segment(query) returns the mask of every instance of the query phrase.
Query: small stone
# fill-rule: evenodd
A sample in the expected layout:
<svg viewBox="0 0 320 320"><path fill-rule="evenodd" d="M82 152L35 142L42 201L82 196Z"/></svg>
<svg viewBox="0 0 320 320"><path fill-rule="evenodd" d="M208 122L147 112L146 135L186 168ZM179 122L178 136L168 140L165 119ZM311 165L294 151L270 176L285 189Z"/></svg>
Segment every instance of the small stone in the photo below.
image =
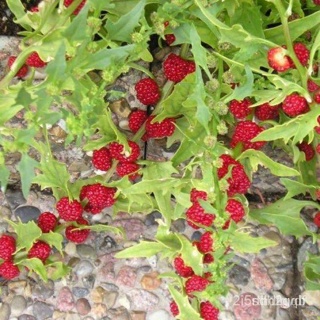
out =
<svg viewBox="0 0 320 320"><path fill-rule="evenodd" d="M27 285L27 282L24 280L19 280L15 281L10 281L8 284L8 290L11 292L9 293L14 293L16 295L22 295Z"/></svg>
<svg viewBox="0 0 320 320"><path fill-rule="evenodd" d="M252 263L251 266L251 276L253 280L255 285L258 289L262 289L268 291L270 291L273 287L273 282L269 275L267 270L266 268L261 261L257 258L255 258Z"/></svg>
<svg viewBox="0 0 320 320"><path fill-rule="evenodd" d="M231 262L235 263L247 269L250 267L250 262L247 260L239 256L236 255L232 257Z"/></svg>
<svg viewBox="0 0 320 320"><path fill-rule="evenodd" d="M159 279L159 273L155 271L153 272L152 272L143 276L141 280L141 284L142 288L151 291L157 289L161 284L161 279Z"/></svg>
<svg viewBox="0 0 320 320"><path fill-rule="evenodd" d="M142 266L138 268L138 272L141 273L145 273L143 274L151 272L152 269L151 266L145 265L147 266Z"/></svg>
<svg viewBox="0 0 320 320"><path fill-rule="evenodd" d="M174 221L173 221L172 225L175 231L179 233L183 233L185 231L186 227L186 223L185 219L178 219Z"/></svg>
<svg viewBox="0 0 320 320"><path fill-rule="evenodd" d="M106 252L111 249L116 248L117 244L116 242L111 236L107 235L108 236L103 237L102 241L99 241L99 243L97 243L98 247L98 250L102 252ZM99 237L98 239L100 239Z"/></svg>
<svg viewBox="0 0 320 320"><path fill-rule="evenodd" d="M128 312L125 308L121 307L120 308L114 309L110 309L108 312L108 316L113 320L131 320Z"/></svg>
<svg viewBox="0 0 320 320"><path fill-rule="evenodd" d="M89 275L87 276L82 278L82 282L85 287L89 289L92 289L94 286L96 278L94 275Z"/></svg>
<svg viewBox="0 0 320 320"><path fill-rule="evenodd" d="M248 292L247 292L240 295L239 300L235 302L233 311L237 320L254 320L258 319L261 313L261 308L260 304L256 304L252 303L256 300L259 301L257 296L255 294Z"/></svg>
<svg viewBox="0 0 320 320"><path fill-rule="evenodd" d="M20 315L18 318L18 320L37 320L34 316L26 314L22 314L24 315Z"/></svg>
<svg viewBox="0 0 320 320"><path fill-rule="evenodd" d="M89 290L87 288L79 287L73 287L72 290L73 295L77 298L82 298L88 295L89 294Z"/></svg>
<svg viewBox="0 0 320 320"><path fill-rule="evenodd" d="M5 303L1 303L3 304L0 307L0 319L3 320L9 320L10 318L11 310L9 304Z"/></svg>
<svg viewBox="0 0 320 320"><path fill-rule="evenodd" d="M275 320L291 320L291 318L288 312L289 311L284 310L280 308L278 308L278 312L277 312Z"/></svg>
<svg viewBox="0 0 320 320"><path fill-rule="evenodd" d="M318 247L317 244L312 242L312 238L310 237L309 236L303 243L299 249L297 256L297 261L298 269L301 273L303 269L303 265L307 258L307 254L310 253L316 255L319 253Z"/></svg>
<svg viewBox="0 0 320 320"><path fill-rule="evenodd" d="M236 285L244 286L248 284L250 277L250 272L245 268L239 265L236 264L230 269L229 274L229 278L232 283Z"/></svg>
<svg viewBox="0 0 320 320"><path fill-rule="evenodd" d="M89 302L88 300L84 298L81 298L76 301L76 308L77 312L81 315L86 315L91 311L91 307Z"/></svg>
<svg viewBox="0 0 320 320"><path fill-rule="evenodd" d="M11 302L11 314L14 316L19 316L24 311L27 306L27 302L25 298L21 295L17 295L15 296L14 296Z"/></svg>
<svg viewBox="0 0 320 320"><path fill-rule="evenodd" d="M157 266L158 259L156 255L154 255L152 256L147 258L147 259L149 263L152 268L156 268Z"/></svg>
<svg viewBox="0 0 320 320"><path fill-rule="evenodd" d="M160 212L158 211L154 211L152 212L146 216L145 223L146 226L148 227L152 225L158 225L158 222L157 224L156 219L161 219L162 216Z"/></svg>
<svg viewBox="0 0 320 320"><path fill-rule="evenodd" d="M17 219L19 219L24 223L26 223L33 220L35 221L39 216L41 212L37 207L31 206L21 206L16 209L15 209L14 213Z"/></svg>
<svg viewBox="0 0 320 320"><path fill-rule="evenodd" d="M33 305L32 311L34 316L36 316L37 320L42 320L49 319L51 318L53 314L54 308L53 306L41 301L36 301Z"/></svg>
<svg viewBox="0 0 320 320"><path fill-rule="evenodd" d="M117 299L117 305L118 305L125 307L123 308L130 309L131 305L131 301L130 300L127 296L126 294L122 293L120 293L119 297Z"/></svg>
<svg viewBox="0 0 320 320"><path fill-rule="evenodd" d="M77 265L75 269L75 272L79 278L80 277L86 276L90 274L91 274L94 268L92 264L89 261L85 260L81 260Z"/></svg>
<svg viewBox="0 0 320 320"><path fill-rule="evenodd" d="M124 285L130 287L134 287L137 275L137 273L135 269L131 267L127 266L123 266L119 271L116 278L116 284L119 285Z"/></svg>
<svg viewBox="0 0 320 320"><path fill-rule="evenodd" d="M202 234L200 231L197 231L193 232L193 233L191 237L191 242L195 241L199 241Z"/></svg>
<svg viewBox="0 0 320 320"><path fill-rule="evenodd" d="M126 99L125 98L121 98L121 99L114 101L109 104L110 109L116 114L121 117L126 118L130 115L131 111L130 106Z"/></svg>
<svg viewBox="0 0 320 320"><path fill-rule="evenodd" d="M277 273L275 272L274 274L272 271L272 274L270 269L270 275L274 284L273 285L273 290L279 290L284 286L286 279L286 273L279 272Z"/></svg>
<svg viewBox="0 0 320 320"><path fill-rule="evenodd" d="M129 314L131 315L131 320L146 320L146 313L141 311L133 311Z"/></svg>
<svg viewBox="0 0 320 320"><path fill-rule="evenodd" d="M48 280L47 282L42 281L38 281L32 288L32 294L34 298L42 300L45 300L53 296L54 292L54 288L55 286L53 281L52 280Z"/></svg>
<svg viewBox="0 0 320 320"><path fill-rule="evenodd" d="M6 199L9 205L12 210L16 209L17 207L26 203L26 200L23 195L22 191L18 190L12 190L8 189L5 194Z"/></svg>
<svg viewBox="0 0 320 320"><path fill-rule="evenodd" d="M123 227L127 236L127 240L133 241L134 240L138 240L143 233L145 228L144 224L141 220L134 218L130 218L132 219L126 219L116 220L111 223L112 226L117 227ZM120 237L119 240L121 240L121 236L117 236L115 237Z"/></svg>
<svg viewBox="0 0 320 320"><path fill-rule="evenodd" d="M157 310L148 315L147 316L146 320L160 320L158 319L165 320L170 320L171 318L170 314L167 311L163 310Z"/></svg>
<svg viewBox="0 0 320 320"><path fill-rule="evenodd" d="M78 255L82 258L89 258L93 260L97 258L96 252L92 246L85 244L80 244L78 245L77 246L77 251Z"/></svg>
<svg viewBox="0 0 320 320"><path fill-rule="evenodd" d="M115 291L109 291L111 292L106 292L103 300L106 305L108 309L112 308L115 304L117 300L119 293ZM118 301L120 305L121 305L120 301Z"/></svg>
<svg viewBox="0 0 320 320"><path fill-rule="evenodd" d="M91 313L97 317L99 319L107 315L107 306L104 304L100 303L96 303L92 305Z"/></svg>
<svg viewBox="0 0 320 320"><path fill-rule="evenodd" d="M132 289L127 293L129 297L132 302L132 304L131 308L134 310L148 311L153 307L159 303L159 297L154 294L146 290L140 289Z"/></svg>
<svg viewBox="0 0 320 320"><path fill-rule="evenodd" d="M74 300L72 293L68 287L65 287L61 288L58 294L56 304L57 309L64 312L70 311L74 306L75 305Z"/></svg>
<svg viewBox="0 0 320 320"><path fill-rule="evenodd" d="M72 268L76 268L75 267L81 260L80 258L76 257L72 257L68 262L68 266Z"/></svg>
<svg viewBox="0 0 320 320"><path fill-rule="evenodd" d="M67 243L64 249L67 254L72 257L75 255L77 251L77 247L75 243L70 241L70 242Z"/></svg>
<svg viewBox="0 0 320 320"><path fill-rule="evenodd" d="M103 287L104 288L108 291L118 291L119 289L119 287L112 283L102 282L101 283L101 284Z"/></svg>
<svg viewBox="0 0 320 320"><path fill-rule="evenodd" d="M95 303L102 303L104 301L104 297L107 291L103 288L100 286L99 286L95 288L91 291L90 297L91 295L91 300Z"/></svg>
<svg viewBox="0 0 320 320"><path fill-rule="evenodd" d="M310 306L314 306L320 309L320 290L305 290L301 295L305 302L307 304Z"/></svg>

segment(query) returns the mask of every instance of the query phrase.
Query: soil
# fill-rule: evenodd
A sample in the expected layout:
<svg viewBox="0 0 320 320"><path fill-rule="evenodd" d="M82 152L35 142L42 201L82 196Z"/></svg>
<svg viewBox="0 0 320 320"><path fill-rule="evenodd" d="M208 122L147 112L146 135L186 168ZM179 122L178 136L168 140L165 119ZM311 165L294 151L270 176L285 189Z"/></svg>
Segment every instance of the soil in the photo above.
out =
<svg viewBox="0 0 320 320"><path fill-rule="evenodd" d="M23 30L19 25L15 24L14 20L14 16L10 11L7 4L7 1L3 0L1 0L0 3L0 36L16 36L19 32ZM28 10L39 3L39 0L21 0L21 2L27 10Z"/></svg>

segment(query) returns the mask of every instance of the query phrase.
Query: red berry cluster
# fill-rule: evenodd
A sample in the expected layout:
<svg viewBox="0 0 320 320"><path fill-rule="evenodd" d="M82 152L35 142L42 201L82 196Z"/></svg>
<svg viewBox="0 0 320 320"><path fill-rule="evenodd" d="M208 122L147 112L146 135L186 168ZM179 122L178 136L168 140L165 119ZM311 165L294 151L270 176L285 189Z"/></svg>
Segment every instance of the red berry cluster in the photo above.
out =
<svg viewBox="0 0 320 320"><path fill-rule="evenodd" d="M86 0L83 0L73 12L74 15L78 15L81 10L84 6L86 2ZM71 6L74 1L75 0L64 0L64 5L67 7Z"/></svg>
<svg viewBox="0 0 320 320"><path fill-rule="evenodd" d="M135 180L139 175L137 172L140 167L136 162L140 155L140 148L138 144L132 141L127 141L130 148L130 152L125 151L125 146L117 142L113 142L102 148L97 150L93 150L92 162L93 166L97 169L103 171L107 171L112 167L113 160L117 160L118 162L116 169L117 174L121 177L128 175L130 179Z"/></svg>

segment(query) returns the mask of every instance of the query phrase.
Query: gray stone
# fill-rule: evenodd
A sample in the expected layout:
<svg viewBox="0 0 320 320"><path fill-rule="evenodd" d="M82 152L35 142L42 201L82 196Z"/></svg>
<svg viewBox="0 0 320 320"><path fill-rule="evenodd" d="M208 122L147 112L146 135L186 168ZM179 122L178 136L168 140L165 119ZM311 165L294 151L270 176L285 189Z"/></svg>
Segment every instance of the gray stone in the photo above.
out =
<svg viewBox="0 0 320 320"><path fill-rule="evenodd" d="M128 310L122 307L120 307L116 309L111 309L108 311L108 315L110 319L115 320L130 320L130 316Z"/></svg>
<svg viewBox="0 0 320 320"><path fill-rule="evenodd" d="M97 258L97 256L96 252L92 246L85 244L80 244L78 245L77 246L77 251L78 255L82 258L86 258L91 259L93 260Z"/></svg>
<svg viewBox="0 0 320 320"><path fill-rule="evenodd" d="M19 219L24 223L26 223L30 221L35 220L38 218L41 213L41 212L37 207L31 206L25 205L27 206L21 206L16 209L15 209L14 213L17 219Z"/></svg>
<svg viewBox="0 0 320 320"><path fill-rule="evenodd" d="M107 235L102 237L103 236L98 237L98 241L96 241L97 247L97 248L100 252L105 253L111 250L116 248L117 247L117 243L116 242L111 236Z"/></svg>
<svg viewBox="0 0 320 320"><path fill-rule="evenodd" d="M22 314L24 315L20 315L18 318L18 320L36 320L36 318L34 316L26 314Z"/></svg>
<svg viewBox="0 0 320 320"><path fill-rule="evenodd" d="M153 313L147 315L146 320L160 320L158 319L165 320L170 320L171 318L171 316L167 311L163 310L159 310L152 312Z"/></svg>
<svg viewBox="0 0 320 320"><path fill-rule="evenodd" d="M286 310L279 308L277 313L276 316L275 320L291 320L290 316L287 310Z"/></svg>
<svg viewBox="0 0 320 320"><path fill-rule="evenodd" d="M151 226L152 225L158 225L158 222L157 224L156 219L161 219L162 216L160 212L156 211L154 211L152 212L146 216L145 222L144 222L147 227Z"/></svg>
<svg viewBox="0 0 320 320"><path fill-rule="evenodd" d="M17 207L26 203L26 200L23 195L22 191L18 190L12 190L8 189L5 194L7 202L12 210L16 209Z"/></svg>
<svg viewBox="0 0 320 320"><path fill-rule="evenodd" d="M318 247L316 243L314 245L311 238L307 238L303 243L299 249L297 256L297 260L298 270L301 272L303 269L303 264L306 260L307 256L308 253L317 254L319 253Z"/></svg>
<svg viewBox="0 0 320 320"><path fill-rule="evenodd" d="M132 302L132 304L131 308L134 310L148 311L152 309L152 307L153 307L159 303L159 297L154 294L146 290L140 289L131 289L127 294Z"/></svg>
<svg viewBox="0 0 320 320"><path fill-rule="evenodd" d="M81 261L76 265L75 270L76 275L79 277L87 276L87 275L91 274L94 268L92 264L88 261L86 260L82 260L84 261Z"/></svg>
<svg viewBox="0 0 320 320"><path fill-rule="evenodd" d="M119 287L112 283L102 282L101 283L102 287L108 291L118 291L119 289Z"/></svg>
<svg viewBox="0 0 320 320"><path fill-rule="evenodd" d="M87 276L82 278L82 282L85 287L89 289L91 289L95 286L94 285L96 278L94 275L89 275Z"/></svg>
<svg viewBox="0 0 320 320"><path fill-rule="evenodd" d="M279 273L281 272L276 273L272 273L270 269L269 270L270 276L274 284L273 285L273 290L280 290L284 285L286 281L286 274L284 273Z"/></svg>
<svg viewBox="0 0 320 320"><path fill-rule="evenodd" d="M51 297L54 293L54 288L55 286L53 281L51 280L46 281L48 282L44 282L40 280L32 287L32 293L33 297L34 297L41 300L45 300Z"/></svg>
<svg viewBox="0 0 320 320"><path fill-rule="evenodd" d="M240 285L244 286L248 284L250 277L250 272L245 268L241 266L236 264L230 269L229 274L229 278L232 283L236 285Z"/></svg>
<svg viewBox="0 0 320 320"><path fill-rule="evenodd" d="M9 320L10 318L11 310L9 304L5 303L2 303L2 304L0 308L0 319L3 320Z"/></svg>
<svg viewBox="0 0 320 320"><path fill-rule="evenodd" d="M108 309L112 308L115 304L117 300L117 298L119 294L117 291L106 291L104 295L104 302L108 308ZM119 303L121 304L120 301Z"/></svg>
<svg viewBox="0 0 320 320"><path fill-rule="evenodd" d="M232 257L231 262L235 263L243 267L248 269L250 266L250 262L247 260L239 256L236 255Z"/></svg>
<svg viewBox="0 0 320 320"><path fill-rule="evenodd" d="M128 219L121 219L113 221L111 225L115 227L123 227L126 233L128 241L138 240L143 233L145 229L145 225L144 224L141 220L135 218L132 218ZM121 241L122 236L115 236L118 237Z"/></svg>
<svg viewBox="0 0 320 320"><path fill-rule="evenodd" d="M199 241L202 234L200 231L197 231L193 232L193 233L191 237L191 241Z"/></svg>
<svg viewBox="0 0 320 320"><path fill-rule="evenodd" d="M11 302L11 314L14 316L19 316L24 311L27 306L27 302L25 298L24 297L20 295L15 295L17 296L14 296Z"/></svg>
<svg viewBox="0 0 320 320"><path fill-rule="evenodd" d="M185 219L179 219L175 220L172 224L173 229L177 232L182 233L184 232L186 228L186 224Z"/></svg>
<svg viewBox="0 0 320 320"><path fill-rule="evenodd" d="M64 287L60 289L60 290L57 297L56 304L57 309L64 312L70 311L75 305L74 299L71 290L70 291L69 287Z"/></svg>
<svg viewBox="0 0 320 320"><path fill-rule="evenodd" d="M52 318L54 307L51 305L41 301L36 301L33 305L32 311L37 320L43 320Z"/></svg>
<svg viewBox="0 0 320 320"><path fill-rule="evenodd" d="M80 287L73 287L72 290L73 295L77 298L82 298L88 295L90 291L86 288Z"/></svg>

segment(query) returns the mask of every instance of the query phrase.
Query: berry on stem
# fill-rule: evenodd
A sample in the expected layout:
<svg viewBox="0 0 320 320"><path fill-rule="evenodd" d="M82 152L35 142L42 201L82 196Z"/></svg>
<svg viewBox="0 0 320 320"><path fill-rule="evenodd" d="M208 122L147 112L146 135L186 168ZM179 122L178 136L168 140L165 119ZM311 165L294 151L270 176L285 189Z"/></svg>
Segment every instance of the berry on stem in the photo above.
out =
<svg viewBox="0 0 320 320"><path fill-rule="evenodd" d="M86 2L86 0L83 0L73 12L74 15L78 15L81 10L85 4ZM64 4L67 8L68 7L75 1L73 0L64 0Z"/></svg>
<svg viewBox="0 0 320 320"><path fill-rule="evenodd" d="M289 95L283 100L282 107L284 113L290 117L295 117L299 115L303 114L309 111L309 106L306 99L296 93L294 93Z"/></svg>
<svg viewBox="0 0 320 320"><path fill-rule="evenodd" d="M308 161L312 160L315 154L315 152L311 144L309 144L305 141L304 141L301 143L297 144L299 150L303 152L304 152L306 161Z"/></svg>
<svg viewBox="0 0 320 320"><path fill-rule="evenodd" d="M213 251L213 245L214 241L211 232L208 231L201 235L199 242L196 242L196 245L198 249L201 253L208 253Z"/></svg>
<svg viewBox="0 0 320 320"><path fill-rule="evenodd" d="M225 208L226 211L230 214L230 218L237 223L238 222L242 220L245 214L245 211L243 207L242 203L234 199L229 199Z"/></svg>
<svg viewBox="0 0 320 320"><path fill-rule="evenodd" d="M206 202L207 198L207 193L204 191L198 190L194 188L191 191L190 196L190 200L193 204L194 203L198 202L199 199L205 200Z"/></svg>
<svg viewBox="0 0 320 320"><path fill-rule="evenodd" d="M315 225L319 228L320 228L320 211L319 213L318 211L314 217L313 221Z"/></svg>
<svg viewBox="0 0 320 320"><path fill-rule="evenodd" d="M83 212L83 209L80 203L76 200L70 201L69 197L63 197L58 202L57 201L56 208L61 218L62 219L66 221L75 221L81 217Z"/></svg>
<svg viewBox="0 0 320 320"><path fill-rule="evenodd" d="M170 136L174 133L175 129L175 119L173 118L167 118L160 122L153 122L152 124L152 120L156 117L155 116L151 116L147 119L146 124L146 134L148 138L162 138Z"/></svg>
<svg viewBox="0 0 320 320"><path fill-rule="evenodd" d="M73 225L67 227L65 231L65 235L68 240L73 242L76 243L83 243L88 237L90 233L90 229L78 229L77 231L78 225L77 227L74 223ZM79 225L87 225L89 224L88 221L83 218L80 218L75 222Z"/></svg>
<svg viewBox="0 0 320 320"><path fill-rule="evenodd" d="M117 164L116 170L117 174L121 177L126 176L128 175L130 180L134 180L140 176L141 175L137 172L140 168L140 167L137 163L133 163L121 162Z"/></svg>
<svg viewBox="0 0 320 320"><path fill-rule="evenodd" d="M195 225L197 224L205 226L211 226L215 218L215 214L205 213L205 211L199 203L194 203L186 212L187 221L189 225L195 229L199 229L199 226Z"/></svg>
<svg viewBox="0 0 320 320"><path fill-rule="evenodd" d="M252 109L250 108L249 108L252 104L251 100L248 98L246 98L242 100L231 100L229 105L229 109L236 119L243 119L245 118L252 113Z"/></svg>
<svg viewBox="0 0 320 320"><path fill-rule="evenodd" d="M10 280L15 278L19 276L20 275L20 271L18 267L16 266L12 260L7 260L0 264L0 276L7 280Z"/></svg>
<svg viewBox="0 0 320 320"><path fill-rule="evenodd" d="M292 68L292 60L286 55L286 51L284 47L274 47L276 48L271 48L268 52L268 63L271 68L279 72L283 72L288 70L288 69Z"/></svg>
<svg viewBox="0 0 320 320"><path fill-rule="evenodd" d="M279 115L279 111L280 105L271 106L269 103L265 103L255 108L254 113L257 119L261 121L272 120L276 119Z"/></svg>
<svg viewBox="0 0 320 320"><path fill-rule="evenodd" d="M198 292L204 291L209 284L211 282L207 279L197 275L193 275L186 281L185 285L186 293L189 295L193 292L197 291Z"/></svg>
<svg viewBox="0 0 320 320"><path fill-rule="evenodd" d="M150 78L145 78L140 80L140 81L136 83L135 88L137 94L137 98L142 104L147 105L154 105L159 101L160 97L160 90L157 83L152 79Z"/></svg>
<svg viewBox="0 0 320 320"><path fill-rule="evenodd" d="M176 271L180 276L186 278L190 277L195 274L194 273L193 269L189 266L185 265L184 260L180 257L182 256L179 256L174 259L173 264Z"/></svg>
<svg viewBox="0 0 320 320"><path fill-rule="evenodd" d="M164 73L167 79L172 81L175 82L179 82L183 80L187 75L194 72L195 70L195 63L191 61L186 60L177 55L173 53L170 53L167 58L164 62L163 65Z"/></svg>
<svg viewBox="0 0 320 320"><path fill-rule="evenodd" d="M170 304L170 310L173 316L175 317L180 314L179 309L177 303L174 301L173 300Z"/></svg>
<svg viewBox="0 0 320 320"><path fill-rule="evenodd" d="M40 214L37 220L37 224L44 234L45 233L49 233L50 231L54 231L54 230L58 223L57 218L53 213L49 212L44 212Z"/></svg>
<svg viewBox="0 0 320 320"><path fill-rule="evenodd" d="M112 158L124 163L130 163L135 161L139 158L140 154L140 148L138 144L132 141L128 141L128 144L130 148L130 152L124 150L124 146L121 144L117 142L113 142L108 145L109 150Z"/></svg>
<svg viewBox="0 0 320 320"><path fill-rule="evenodd" d="M47 63L43 61L40 57L37 52L32 52L29 56L26 61L26 64L31 67L39 68L43 68Z"/></svg>
<svg viewBox="0 0 320 320"><path fill-rule="evenodd" d="M107 147L103 147L101 148L93 151L92 162L93 166L97 169L103 171L107 171L111 168L112 164L112 158L110 152Z"/></svg>
<svg viewBox="0 0 320 320"><path fill-rule="evenodd" d="M129 129L134 133L136 133L147 119L148 117L147 112L142 110L137 110L135 111L134 111L129 115L128 122Z"/></svg>
<svg viewBox="0 0 320 320"><path fill-rule="evenodd" d="M50 255L51 251L51 249L50 245L43 241L39 240L35 242L31 248L28 253L28 258L36 258L40 259L44 264L46 260Z"/></svg>
<svg viewBox="0 0 320 320"><path fill-rule="evenodd" d="M16 250L16 242L15 238L9 235L3 234L0 238L0 257L1 259L8 260L12 258L12 256Z"/></svg>
<svg viewBox="0 0 320 320"><path fill-rule="evenodd" d="M27 65L25 63L17 72L15 75L16 77L21 78L25 77L28 72L28 70L29 70ZM8 62L7 64L10 69L11 69L11 68L17 57L15 56L10 56L8 60Z"/></svg>
<svg viewBox="0 0 320 320"><path fill-rule="evenodd" d="M218 309L212 305L209 301L205 301L200 303L200 314L203 320L218 320L219 314L219 309Z"/></svg>

